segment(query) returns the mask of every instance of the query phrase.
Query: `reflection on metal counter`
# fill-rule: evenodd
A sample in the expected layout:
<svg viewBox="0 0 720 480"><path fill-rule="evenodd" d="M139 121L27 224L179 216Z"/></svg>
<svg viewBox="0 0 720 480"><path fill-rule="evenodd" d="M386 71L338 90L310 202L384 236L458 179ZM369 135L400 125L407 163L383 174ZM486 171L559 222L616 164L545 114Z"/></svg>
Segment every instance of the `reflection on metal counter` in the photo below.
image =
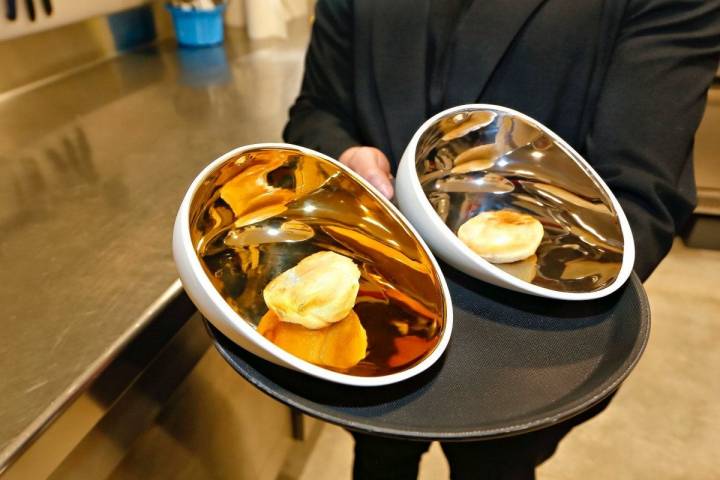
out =
<svg viewBox="0 0 720 480"><path fill-rule="evenodd" d="M128 374L144 369L168 342L168 337L154 335L141 360L122 362L114 374L114 390L101 392L93 386L127 348L134 349L144 330L158 323L159 298L174 305L182 297L170 249L173 219L181 196L199 169L210 159L240 144L277 139L301 76L302 60L308 34L306 21L295 23L289 40L249 43L243 31L230 28L222 50L209 50L204 59L179 57L174 42L163 42L100 62L92 55L91 62L29 88L6 92L20 81L37 81L34 70L24 77L17 70L0 88L0 201L0 260L0 303L3 307L0 388L0 468L2 478L45 478L61 465L65 473L89 447L112 450L112 455L98 457L116 462L133 439L125 436L131 429L107 430L119 425L108 409L124 391L148 408L136 428L155 415L164 400L127 387L138 378ZM94 30L78 24L42 35L56 44L90 48ZM198 357L181 354L178 361L164 364L170 370ZM190 338L192 346L208 345L204 331ZM177 332L188 318L178 317L166 334ZM244 405L261 402L256 395L238 400ZM290 431L288 419L278 426L289 439ZM114 466L97 463L98 473ZM85 36L71 35L79 30L91 32ZM170 297L163 296L173 284ZM167 369L160 377L170 379ZM102 19L88 23L95 27Z"/></svg>
<svg viewBox="0 0 720 480"><path fill-rule="evenodd" d="M481 212L510 209L531 215L542 222L546 234L535 256L522 262L495 265L512 275L538 286L565 292L585 292L599 290L611 284L620 272L623 256L623 234L613 205L597 181L565 148L525 119L503 111L480 110L453 113L439 119L419 139L416 154L417 174L423 190L439 216L455 234L462 224Z"/></svg>

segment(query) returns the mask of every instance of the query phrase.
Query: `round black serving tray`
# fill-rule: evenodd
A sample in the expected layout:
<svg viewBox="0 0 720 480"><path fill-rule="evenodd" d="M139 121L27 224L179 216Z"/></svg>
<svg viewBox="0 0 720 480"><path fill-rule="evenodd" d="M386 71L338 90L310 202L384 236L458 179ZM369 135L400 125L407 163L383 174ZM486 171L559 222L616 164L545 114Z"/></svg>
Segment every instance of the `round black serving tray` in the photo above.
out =
<svg viewBox="0 0 720 480"><path fill-rule="evenodd" d="M612 393L627 376L640 358L649 336L650 314L646 296L639 280L633 275L626 285L617 292L600 300L572 302L543 299L491 286L443 265L454 306L454 328L447 352L434 366L416 377L394 385L368 388L339 385L318 379L272 364L241 349L208 324L208 328L220 353L239 374L270 396L314 417L354 430L387 436L416 439L469 440L513 435L552 425L582 412Z"/></svg>

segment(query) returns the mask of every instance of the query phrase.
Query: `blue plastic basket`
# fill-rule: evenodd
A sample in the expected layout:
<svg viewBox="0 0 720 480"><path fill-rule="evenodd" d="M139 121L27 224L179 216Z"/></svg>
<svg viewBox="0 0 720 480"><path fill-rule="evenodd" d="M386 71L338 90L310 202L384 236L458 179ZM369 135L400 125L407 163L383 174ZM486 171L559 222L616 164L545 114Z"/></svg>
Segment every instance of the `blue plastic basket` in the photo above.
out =
<svg viewBox="0 0 720 480"><path fill-rule="evenodd" d="M199 47L215 45L222 43L224 32L222 15L225 9L225 4L218 5L214 10L185 10L167 3L166 7L172 16L177 40L180 45L190 47Z"/></svg>

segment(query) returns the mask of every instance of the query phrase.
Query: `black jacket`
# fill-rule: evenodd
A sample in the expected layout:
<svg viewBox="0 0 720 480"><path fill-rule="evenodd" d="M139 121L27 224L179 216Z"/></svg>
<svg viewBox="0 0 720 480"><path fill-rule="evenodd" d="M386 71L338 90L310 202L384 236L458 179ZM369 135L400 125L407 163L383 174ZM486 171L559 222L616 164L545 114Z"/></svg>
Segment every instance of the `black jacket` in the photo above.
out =
<svg viewBox="0 0 720 480"><path fill-rule="evenodd" d="M634 233L637 248L636 271L645 280L669 250L675 233L693 211L695 196L692 162L693 137L704 110L706 92L718 65L720 50L720 0L475 0L459 26L447 84L446 107L475 102L491 103L514 108L544 123L578 150L609 184L625 210ZM385 152L395 166L415 130L425 121L428 0L319 0L300 94L292 109L284 134L286 141L313 148L336 158L352 145L373 145Z"/></svg>

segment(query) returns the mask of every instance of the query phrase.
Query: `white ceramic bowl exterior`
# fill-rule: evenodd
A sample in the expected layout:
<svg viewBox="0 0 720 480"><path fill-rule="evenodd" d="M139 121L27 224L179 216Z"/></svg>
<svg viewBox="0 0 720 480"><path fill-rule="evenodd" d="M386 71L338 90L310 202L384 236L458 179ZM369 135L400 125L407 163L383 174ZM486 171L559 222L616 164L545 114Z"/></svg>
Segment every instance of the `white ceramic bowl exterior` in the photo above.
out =
<svg viewBox="0 0 720 480"><path fill-rule="evenodd" d="M486 104L472 104L455 107L439 113L425 122L415 134L404 152L399 165L395 187L399 208L437 255L455 268L483 281L516 291L543 297L565 300L589 300L603 297L615 291L625 283L631 274L635 256L633 236L627 219L618 201L604 182L583 158L569 145L554 133L528 116L508 108ZM443 221L437 213L424 193L419 180L416 165L416 158L419 142L424 133L441 119L457 113L484 110L511 115L542 131L572 156L575 161L591 174L610 200L616 213L623 237L624 248L621 267L617 276L611 284L599 290L584 292L566 292L549 289L522 280L506 272L480 257L464 244Z"/></svg>
<svg viewBox="0 0 720 480"><path fill-rule="evenodd" d="M437 361L446 349L452 331L453 321L452 302L447 285L438 265L429 249L408 221L404 222L424 249L438 274L446 309L444 313L445 323L443 333L433 351L419 363L400 372L382 376L365 377L343 374L320 367L300 359L278 347L256 331L254 327L236 313L216 289L206 275L191 240L190 229L190 208L194 197L202 182L228 160L249 151L274 148L296 150L307 155L322 158L336 165L381 197L385 207L394 212L404 221L402 214L388 201L363 179L340 163L315 151L293 145L280 143L265 143L239 147L223 155L208 165L193 181L182 202L175 221L173 236L173 255L180 278L187 293L200 312L219 330L242 348L270 362L336 383L358 386L378 386L399 382L419 374Z"/></svg>

